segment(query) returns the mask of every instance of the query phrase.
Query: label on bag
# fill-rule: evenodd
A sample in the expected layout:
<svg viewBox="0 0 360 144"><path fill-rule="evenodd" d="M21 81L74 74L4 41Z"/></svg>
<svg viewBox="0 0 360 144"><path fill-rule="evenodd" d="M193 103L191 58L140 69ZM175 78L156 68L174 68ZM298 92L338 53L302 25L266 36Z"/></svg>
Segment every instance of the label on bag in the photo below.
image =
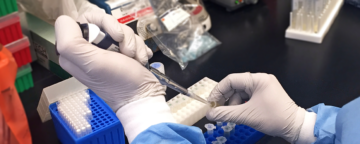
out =
<svg viewBox="0 0 360 144"><path fill-rule="evenodd" d="M174 10L169 12L161 17L161 20L163 24L164 24L168 31L170 31L177 27L178 25L190 17L190 14L181 8Z"/></svg>

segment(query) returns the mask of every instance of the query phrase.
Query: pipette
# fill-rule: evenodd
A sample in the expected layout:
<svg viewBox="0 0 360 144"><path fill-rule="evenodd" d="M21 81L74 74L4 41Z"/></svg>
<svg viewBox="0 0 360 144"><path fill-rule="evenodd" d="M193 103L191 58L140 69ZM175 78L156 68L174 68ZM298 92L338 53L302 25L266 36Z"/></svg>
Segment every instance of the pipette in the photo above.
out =
<svg viewBox="0 0 360 144"><path fill-rule="evenodd" d="M150 70L160 82L161 84L165 85L170 88L184 95L188 96L205 104L208 104L208 101L197 95L189 91L185 88L181 86L172 80L164 74L159 71L156 69L150 66Z"/></svg>
<svg viewBox="0 0 360 144"><path fill-rule="evenodd" d="M119 52L119 43L112 39L110 35L102 31L99 27L94 24L88 23L82 24L78 23L81 30L84 38L91 43L103 49ZM209 104L206 100L195 94L189 91L172 80L164 74L152 67L147 63L145 66L149 71L153 73L158 80L159 80L161 84L165 85L170 88L184 95L188 96L205 104Z"/></svg>

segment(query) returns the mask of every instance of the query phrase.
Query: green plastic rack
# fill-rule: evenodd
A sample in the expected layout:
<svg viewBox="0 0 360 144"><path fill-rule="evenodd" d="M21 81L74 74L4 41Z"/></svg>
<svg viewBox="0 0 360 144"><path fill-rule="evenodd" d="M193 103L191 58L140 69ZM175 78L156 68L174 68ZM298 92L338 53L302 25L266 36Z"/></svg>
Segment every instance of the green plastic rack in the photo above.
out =
<svg viewBox="0 0 360 144"><path fill-rule="evenodd" d="M4 16L13 12L18 11L17 3L16 0L0 0L0 17Z"/></svg>
<svg viewBox="0 0 360 144"><path fill-rule="evenodd" d="M18 92L19 93L20 93L34 86L32 76L31 74L32 70L30 64L28 64L19 68L16 77L15 86Z"/></svg>

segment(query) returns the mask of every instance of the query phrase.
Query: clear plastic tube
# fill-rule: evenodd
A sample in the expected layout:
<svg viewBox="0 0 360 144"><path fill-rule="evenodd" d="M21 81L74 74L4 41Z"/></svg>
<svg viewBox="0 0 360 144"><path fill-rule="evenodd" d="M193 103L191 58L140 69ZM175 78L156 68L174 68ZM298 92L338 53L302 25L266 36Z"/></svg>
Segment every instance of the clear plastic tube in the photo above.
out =
<svg viewBox="0 0 360 144"><path fill-rule="evenodd" d="M301 15L302 14L298 13L296 15L296 28L297 30L301 30L302 26Z"/></svg>
<svg viewBox="0 0 360 144"><path fill-rule="evenodd" d="M230 126L232 128L231 133L234 133L236 124L234 123L229 122L228 121L227 126Z"/></svg>
<svg viewBox="0 0 360 144"><path fill-rule="evenodd" d="M302 27L302 31L306 31L307 30L307 26L306 23L307 25L306 19L307 21L306 16L307 15L302 14L300 15L301 19Z"/></svg>
<svg viewBox="0 0 360 144"><path fill-rule="evenodd" d="M208 135L211 136L213 135L213 130L217 128L212 124L210 123L206 124L205 123L205 127L207 130Z"/></svg>
<svg viewBox="0 0 360 144"><path fill-rule="evenodd" d="M60 100L56 103L60 117L64 120L66 124L75 135L78 138L82 137L92 132L92 130L90 122L92 119L92 113L90 107L90 96L87 91L81 91L79 92L71 95L65 98Z"/></svg>
<svg viewBox="0 0 360 144"><path fill-rule="evenodd" d="M222 128L224 131L224 135L225 137L229 137L232 129L232 127L228 126L222 126Z"/></svg>
<svg viewBox="0 0 360 144"><path fill-rule="evenodd" d="M214 108L219 106L221 105L217 102L210 102L210 107Z"/></svg>
<svg viewBox="0 0 360 144"><path fill-rule="evenodd" d="M227 140L224 136L220 136L216 138L217 140L218 141L222 144L226 143Z"/></svg>
<svg viewBox="0 0 360 144"><path fill-rule="evenodd" d="M324 22L328 17L331 10L333 8L337 1L335 0L304 0L298 1L294 0L293 3L293 7L296 6L290 13L290 28L294 30L310 33L317 33L322 30L321 29Z"/></svg>
<svg viewBox="0 0 360 144"><path fill-rule="evenodd" d="M318 20L318 31L320 31L322 27L322 15L321 15L317 18Z"/></svg>
<svg viewBox="0 0 360 144"><path fill-rule="evenodd" d="M307 20L306 19L307 24L306 22L307 28L307 30L305 31L307 31L311 33L312 33L313 29L311 16L308 14L306 18Z"/></svg>
<svg viewBox="0 0 360 144"><path fill-rule="evenodd" d="M296 19L293 12L290 12L290 26L293 30L294 29L296 28L296 24L294 23L296 23Z"/></svg>
<svg viewBox="0 0 360 144"><path fill-rule="evenodd" d="M222 127L223 126L223 122L216 122L217 124L217 126Z"/></svg>
<svg viewBox="0 0 360 144"><path fill-rule="evenodd" d="M223 144L221 142L217 141L213 141L212 144Z"/></svg>

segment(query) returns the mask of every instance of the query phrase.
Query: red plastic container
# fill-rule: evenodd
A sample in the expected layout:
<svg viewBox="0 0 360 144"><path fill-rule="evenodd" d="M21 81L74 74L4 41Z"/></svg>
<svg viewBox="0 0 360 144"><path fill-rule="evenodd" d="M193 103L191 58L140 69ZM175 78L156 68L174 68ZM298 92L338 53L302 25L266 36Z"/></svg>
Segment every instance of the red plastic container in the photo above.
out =
<svg viewBox="0 0 360 144"><path fill-rule="evenodd" d="M20 19L17 12L15 12L8 15L1 17L0 18L0 43L4 45L8 44L22 38L23 37L20 24Z"/></svg>
<svg viewBox="0 0 360 144"><path fill-rule="evenodd" d="M32 61L31 56L30 50L29 48L30 44L28 39L25 35L24 37L20 39L6 45L5 46L13 55L19 68L31 62Z"/></svg>

